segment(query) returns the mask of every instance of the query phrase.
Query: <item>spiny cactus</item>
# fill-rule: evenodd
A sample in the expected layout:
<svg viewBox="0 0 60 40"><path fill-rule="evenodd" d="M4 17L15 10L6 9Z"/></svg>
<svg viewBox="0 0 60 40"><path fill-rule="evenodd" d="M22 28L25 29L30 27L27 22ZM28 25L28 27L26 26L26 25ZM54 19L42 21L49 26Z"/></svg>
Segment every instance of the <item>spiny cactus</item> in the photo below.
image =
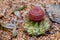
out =
<svg viewBox="0 0 60 40"><path fill-rule="evenodd" d="M45 19L40 22L34 22L28 19L25 20L24 27L24 31L28 32L29 35L33 35L37 36L43 34L47 31L48 31L50 27L49 20L48 18L43 18Z"/></svg>

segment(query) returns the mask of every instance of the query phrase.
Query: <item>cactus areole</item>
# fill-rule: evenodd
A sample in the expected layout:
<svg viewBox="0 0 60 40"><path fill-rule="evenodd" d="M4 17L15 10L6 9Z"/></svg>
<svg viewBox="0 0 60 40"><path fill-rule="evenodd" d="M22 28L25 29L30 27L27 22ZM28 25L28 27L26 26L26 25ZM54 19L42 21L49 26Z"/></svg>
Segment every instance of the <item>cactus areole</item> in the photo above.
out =
<svg viewBox="0 0 60 40"><path fill-rule="evenodd" d="M41 21L44 17L44 12L41 7L38 7L36 6L32 8L29 12L29 18L33 21L37 21L35 22Z"/></svg>

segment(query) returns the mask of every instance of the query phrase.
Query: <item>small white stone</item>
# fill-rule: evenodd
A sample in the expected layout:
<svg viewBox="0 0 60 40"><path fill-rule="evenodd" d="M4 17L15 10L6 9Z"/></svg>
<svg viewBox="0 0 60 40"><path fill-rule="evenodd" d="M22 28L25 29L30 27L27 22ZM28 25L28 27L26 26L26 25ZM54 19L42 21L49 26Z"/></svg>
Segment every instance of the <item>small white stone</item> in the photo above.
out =
<svg viewBox="0 0 60 40"><path fill-rule="evenodd" d="M18 11L14 12L14 13L18 18L22 18L21 17L20 15L22 14Z"/></svg>

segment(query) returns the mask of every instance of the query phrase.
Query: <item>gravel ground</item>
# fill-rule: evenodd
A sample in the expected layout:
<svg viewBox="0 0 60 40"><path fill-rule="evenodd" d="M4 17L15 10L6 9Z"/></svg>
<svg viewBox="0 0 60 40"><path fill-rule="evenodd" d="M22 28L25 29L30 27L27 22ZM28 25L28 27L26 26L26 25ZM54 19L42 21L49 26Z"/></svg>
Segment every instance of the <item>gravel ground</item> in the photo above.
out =
<svg viewBox="0 0 60 40"><path fill-rule="evenodd" d="M45 33L45 34L38 37L32 36L34 37L31 37L26 33L23 32L23 28L21 26L18 30L17 35L16 37L12 37L12 34L10 32L6 31L4 31L0 30L1 35L0 36L0 40L60 40L60 26L59 28L60 25L53 23L53 24L50 31Z"/></svg>
<svg viewBox="0 0 60 40"><path fill-rule="evenodd" d="M36 36L31 37L26 33L23 32L23 28L20 24L17 30L17 36L15 37L13 37L11 32L9 31L0 30L0 40L60 40L60 26L59 28L60 25L56 23L52 23L51 30L50 28L49 32L45 32L47 33L38 37L34 37ZM52 0L42 0L44 1L40 0L24 0L26 1L22 0L0 0L0 23L3 24L9 23L12 18L16 19L17 20L21 20L19 19L14 15L12 13L13 10L18 7L22 5L28 4L27 5L33 4L36 3L41 3L43 6L47 3L54 4L56 2ZM26 10L28 11L30 7L28 6L28 9L26 9L22 11L20 12L23 14L21 14L24 18L24 13L23 15L24 11L26 14ZM56 3L56 4L60 4L60 0L57 0ZM17 24L18 24L18 23L17 22Z"/></svg>

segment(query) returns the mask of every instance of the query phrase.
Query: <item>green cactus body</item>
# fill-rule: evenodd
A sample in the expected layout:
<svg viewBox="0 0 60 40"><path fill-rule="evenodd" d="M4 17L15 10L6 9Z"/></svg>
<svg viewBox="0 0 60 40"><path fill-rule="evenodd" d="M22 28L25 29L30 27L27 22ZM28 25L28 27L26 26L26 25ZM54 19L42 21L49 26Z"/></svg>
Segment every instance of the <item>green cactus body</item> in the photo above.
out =
<svg viewBox="0 0 60 40"><path fill-rule="evenodd" d="M40 22L34 22L30 20L27 20L26 18L23 28L24 26L24 31L26 31L29 35L33 35L37 36L43 34L47 31L48 31L50 27L49 20L48 18L43 18L45 19ZM28 17L28 19L29 19L29 18Z"/></svg>

